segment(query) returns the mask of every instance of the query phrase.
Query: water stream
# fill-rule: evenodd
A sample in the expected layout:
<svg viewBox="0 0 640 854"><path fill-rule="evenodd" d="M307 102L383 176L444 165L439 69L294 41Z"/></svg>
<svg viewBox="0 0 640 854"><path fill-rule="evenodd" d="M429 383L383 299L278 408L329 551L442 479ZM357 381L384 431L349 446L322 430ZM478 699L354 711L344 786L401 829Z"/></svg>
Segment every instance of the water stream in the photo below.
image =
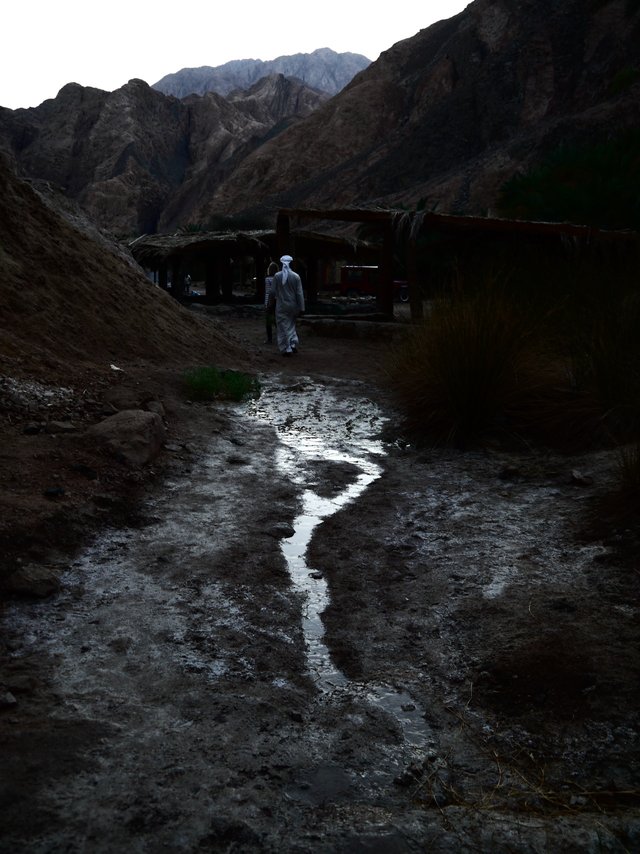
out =
<svg viewBox="0 0 640 854"><path fill-rule="evenodd" d="M252 408L253 415L270 423L276 428L280 442L276 458L279 471L302 488L302 509L293 522L294 534L280 542L293 584L304 599L303 628L307 651L307 668L321 692L347 691L364 699L392 715L402 728L406 744L424 748L429 740L426 730L424 714L409 694L388 685L352 682L334 663L325 642L322 614L330 602L327 584L322 574L307 564L307 550L315 531L324 520L358 498L382 473L381 459L386 453L380 434L386 418L378 407L364 396L351 398L334 394L328 385L302 381L294 388L297 393L268 385ZM328 497L311 488L308 482L316 464L351 467L351 475L347 482Z"/></svg>

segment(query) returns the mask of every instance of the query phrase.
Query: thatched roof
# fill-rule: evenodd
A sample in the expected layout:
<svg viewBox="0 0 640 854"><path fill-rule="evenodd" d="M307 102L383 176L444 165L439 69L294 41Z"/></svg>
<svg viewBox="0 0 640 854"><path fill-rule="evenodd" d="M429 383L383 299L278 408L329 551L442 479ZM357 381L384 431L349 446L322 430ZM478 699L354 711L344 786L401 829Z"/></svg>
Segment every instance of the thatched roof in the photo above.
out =
<svg viewBox="0 0 640 854"><path fill-rule="evenodd" d="M149 266L165 263L173 258L207 254L239 253L252 255L271 253L275 244L275 231L253 231L233 232L225 231L223 232L180 232L168 235L144 235L129 243L129 248L138 263Z"/></svg>

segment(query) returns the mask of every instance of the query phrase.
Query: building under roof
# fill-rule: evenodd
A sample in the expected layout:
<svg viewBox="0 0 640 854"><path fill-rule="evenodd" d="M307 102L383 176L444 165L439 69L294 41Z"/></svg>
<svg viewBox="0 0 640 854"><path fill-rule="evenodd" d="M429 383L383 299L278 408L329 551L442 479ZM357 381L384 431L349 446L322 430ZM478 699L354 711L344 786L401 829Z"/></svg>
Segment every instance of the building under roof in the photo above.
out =
<svg viewBox="0 0 640 854"><path fill-rule="evenodd" d="M261 301L267 265L286 253L294 256L294 267L302 275L309 304L314 303L322 289L335 282L336 264L377 265L380 272L379 310L393 316L393 281L398 275L409 280L414 298L412 309L444 277L442 259L447 258L450 276L454 258L458 273L464 268L477 271L478 263L527 251L532 259L544 255L552 262L586 252L607 264L618 254L638 259L640 245L638 232L610 231L567 223L531 222L374 208L342 208L338 209L282 209L278 214L275 230L211 232L180 232L170 235L143 235L128 245L139 264L152 273L161 287L172 285L172 293L179 298L184 295L185 276L197 270L206 290L205 302L231 301L235 283L255 280L256 300ZM436 272L435 258L440 266Z"/></svg>

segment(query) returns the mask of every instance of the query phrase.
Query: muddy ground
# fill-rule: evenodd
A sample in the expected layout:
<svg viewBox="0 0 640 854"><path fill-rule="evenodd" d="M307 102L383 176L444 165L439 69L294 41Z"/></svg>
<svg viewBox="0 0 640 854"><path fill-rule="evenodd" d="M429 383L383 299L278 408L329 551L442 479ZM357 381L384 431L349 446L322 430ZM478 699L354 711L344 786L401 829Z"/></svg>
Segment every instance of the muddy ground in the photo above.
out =
<svg viewBox="0 0 640 854"><path fill-rule="evenodd" d="M261 371L262 397L244 404L187 404L175 376L140 365L103 377L90 395L86 417L96 418L105 403L155 398L163 403L170 436L161 458L144 472L121 467L72 437L20 433L18 412L12 423L22 473L9 482L11 442L7 437L3 459L5 525L18 499L27 520L4 558L4 568L45 567L60 588L43 598L5 594L0 631L1 852L472 852L639 851L640 847L638 711L638 568L629 530L594 524L615 479L615 455L605 451L577 457L500 448L468 452L413 447L404 440L381 378L387 342L328 338L304 328L300 354L288 361L263 342L261 319L248 313L226 319ZM309 547L296 554L296 537L313 513L314 500L324 516L309 525ZM324 635L315 637L310 603L318 595ZM42 493L56 484L65 490L57 497Z"/></svg>

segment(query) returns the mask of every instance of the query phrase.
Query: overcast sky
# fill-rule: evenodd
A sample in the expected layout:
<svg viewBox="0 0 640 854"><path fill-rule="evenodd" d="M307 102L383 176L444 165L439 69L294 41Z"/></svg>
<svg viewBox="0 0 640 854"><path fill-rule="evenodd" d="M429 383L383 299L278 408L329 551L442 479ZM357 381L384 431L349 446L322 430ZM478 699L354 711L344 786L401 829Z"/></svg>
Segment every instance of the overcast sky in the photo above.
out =
<svg viewBox="0 0 640 854"><path fill-rule="evenodd" d="M430 24L457 14L468 5L469 0L417 0L410 2L359 0L323 0L307 4L285 0L224 0L220 2L189 0L167 3L162 0L109 0L103 4L84 0L14 0L3 5L2 16L3 43L0 52L0 105L11 109L36 106L70 82L112 91L137 77L152 85L165 75L186 67L217 66L234 59L273 59L279 56L309 52L322 47L362 54L372 60L396 42L412 36Z"/></svg>

